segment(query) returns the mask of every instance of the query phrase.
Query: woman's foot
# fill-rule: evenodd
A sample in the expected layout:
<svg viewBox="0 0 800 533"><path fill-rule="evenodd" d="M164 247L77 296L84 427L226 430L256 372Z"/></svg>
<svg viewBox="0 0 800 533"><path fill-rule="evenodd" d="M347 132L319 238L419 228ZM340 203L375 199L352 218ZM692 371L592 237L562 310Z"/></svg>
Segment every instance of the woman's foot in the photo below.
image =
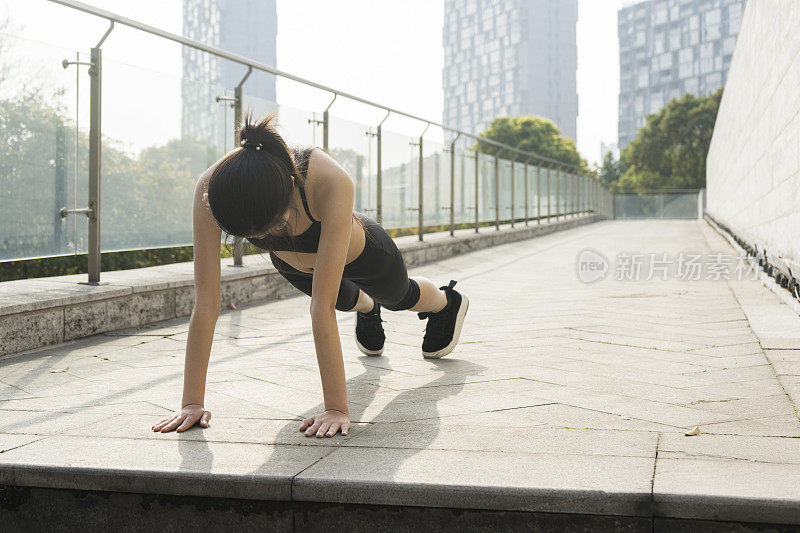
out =
<svg viewBox="0 0 800 533"><path fill-rule="evenodd" d="M431 312L421 312L417 314L420 319L428 319L422 346L422 353L424 358L439 358L451 352L455 347L459 339L462 326L469 304L468 298L452 288L457 282L451 279L448 286L438 287L446 292L447 303L441 311L435 313Z"/></svg>
<svg viewBox="0 0 800 533"><path fill-rule="evenodd" d="M360 351L366 355L375 356L381 355L384 349L385 335L382 325L382 321L380 313L380 306L376 301L372 311L368 313L356 312L356 323L354 333L356 344Z"/></svg>

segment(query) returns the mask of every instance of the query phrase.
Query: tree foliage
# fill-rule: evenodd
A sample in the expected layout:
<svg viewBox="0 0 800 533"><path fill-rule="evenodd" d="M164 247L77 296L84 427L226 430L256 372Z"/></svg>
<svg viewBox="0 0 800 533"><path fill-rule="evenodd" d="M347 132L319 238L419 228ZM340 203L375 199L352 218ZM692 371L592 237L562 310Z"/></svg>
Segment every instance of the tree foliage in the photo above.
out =
<svg viewBox="0 0 800 533"><path fill-rule="evenodd" d="M532 152L545 157L572 165L579 166L586 175L590 173L587 161L580 156L573 139L561 136L559 128L550 120L536 116L519 116L517 117L499 117L493 120L488 129L481 134L482 137L501 142L521 150ZM513 159L514 153L510 151L482 141L477 141L476 148L482 152L497 155L502 158ZM530 163L535 164L535 160Z"/></svg>
<svg viewBox="0 0 800 533"><path fill-rule="evenodd" d="M88 199L88 135L84 128L76 132L75 125L62 105L63 88L48 92L38 88L27 88L6 99L0 99L0 213L0 258L26 257L85 251L86 216L73 214L63 220L58 213L61 207L86 207ZM102 249L107 250L191 243L191 211L195 181L217 155L218 148L188 137L171 140L164 145L144 148L136 157L128 153L121 142L104 135L102 141Z"/></svg>
<svg viewBox="0 0 800 533"><path fill-rule="evenodd" d="M614 187L618 191L641 193L656 189L697 189L705 187L706 159L723 89L721 88L714 93L699 97L689 94L673 99L657 113L648 115L646 124L639 132L637 137L621 151L620 176Z"/></svg>

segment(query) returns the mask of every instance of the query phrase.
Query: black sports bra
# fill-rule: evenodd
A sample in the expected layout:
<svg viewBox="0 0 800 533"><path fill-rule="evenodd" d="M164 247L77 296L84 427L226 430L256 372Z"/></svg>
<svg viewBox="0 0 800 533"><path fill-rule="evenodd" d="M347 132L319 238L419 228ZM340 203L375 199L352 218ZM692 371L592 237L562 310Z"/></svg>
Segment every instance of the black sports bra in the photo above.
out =
<svg viewBox="0 0 800 533"><path fill-rule="evenodd" d="M247 240L255 246L266 250L283 251L292 251L317 254L321 231L321 222L314 219L310 212L303 186L301 184L299 191L306 214L312 222L309 228L299 235L293 237L289 236L275 236L271 235L261 238L248 238ZM310 155L315 147L311 146L302 148L290 147L304 184L306 181L308 166Z"/></svg>

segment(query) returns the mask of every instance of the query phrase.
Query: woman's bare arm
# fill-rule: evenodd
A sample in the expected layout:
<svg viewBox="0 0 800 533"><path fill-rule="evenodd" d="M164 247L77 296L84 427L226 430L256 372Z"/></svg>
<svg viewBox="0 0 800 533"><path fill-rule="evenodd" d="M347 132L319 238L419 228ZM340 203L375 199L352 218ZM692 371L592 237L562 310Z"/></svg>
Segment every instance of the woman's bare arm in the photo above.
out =
<svg viewBox="0 0 800 533"><path fill-rule="evenodd" d="M220 312L220 251L221 231L214 222L210 210L204 202L203 194L207 189L207 173L197 181L193 206L193 234L195 302L191 316L186 349L184 383L182 407L188 404L203 405L207 369L215 325Z"/></svg>
<svg viewBox="0 0 800 533"><path fill-rule="evenodd" d="M154 426L153 430L165 432L174 429L182 431L190 427L199 420L202 426L207 427L211 413L204 409L204 395L208 365L216 322L220 312L220 251L221 231L216 225L208 207L204 203L203 195L207 190L207 182L211 168L197 182L194 194L193 207L193 236L195 301L190 320L185 355L183 396L180 412Z"/></svg>
<svg viewBox="0 0 800 533"><path fill-rule="evenodd" d="M303 426L308 426L307 435L314 432L319 436L335 434L340 427L344 435L350 426L344 365L335 308L350 240L354 194L354 185L349 175L328 154L321 153L316 160L318 183L313 197L325 200L316 202L314 206L322 223L320 241L315 262L312 286L311 314L312 328L323 391L325 413L304 421Z"/></svg>

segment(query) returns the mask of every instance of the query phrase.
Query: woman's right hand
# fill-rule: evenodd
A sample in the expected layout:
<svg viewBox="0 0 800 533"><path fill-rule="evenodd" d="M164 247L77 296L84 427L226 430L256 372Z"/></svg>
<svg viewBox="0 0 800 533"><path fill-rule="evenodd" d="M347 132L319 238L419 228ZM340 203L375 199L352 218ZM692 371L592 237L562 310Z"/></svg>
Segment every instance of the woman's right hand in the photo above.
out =
<svg viewBox="0 0 800 533"><path fill-rule="evenodd" d="M168 432L177 428L177 432L181 432L191 427L199 421L201 427L206 428L209 426L208 422L211 416L210 411L206 410L202 405L196 404L188 404L182 408L180 412L178 412L170 417L164 419L160 422L152 427L153 431Z"/></svg>

